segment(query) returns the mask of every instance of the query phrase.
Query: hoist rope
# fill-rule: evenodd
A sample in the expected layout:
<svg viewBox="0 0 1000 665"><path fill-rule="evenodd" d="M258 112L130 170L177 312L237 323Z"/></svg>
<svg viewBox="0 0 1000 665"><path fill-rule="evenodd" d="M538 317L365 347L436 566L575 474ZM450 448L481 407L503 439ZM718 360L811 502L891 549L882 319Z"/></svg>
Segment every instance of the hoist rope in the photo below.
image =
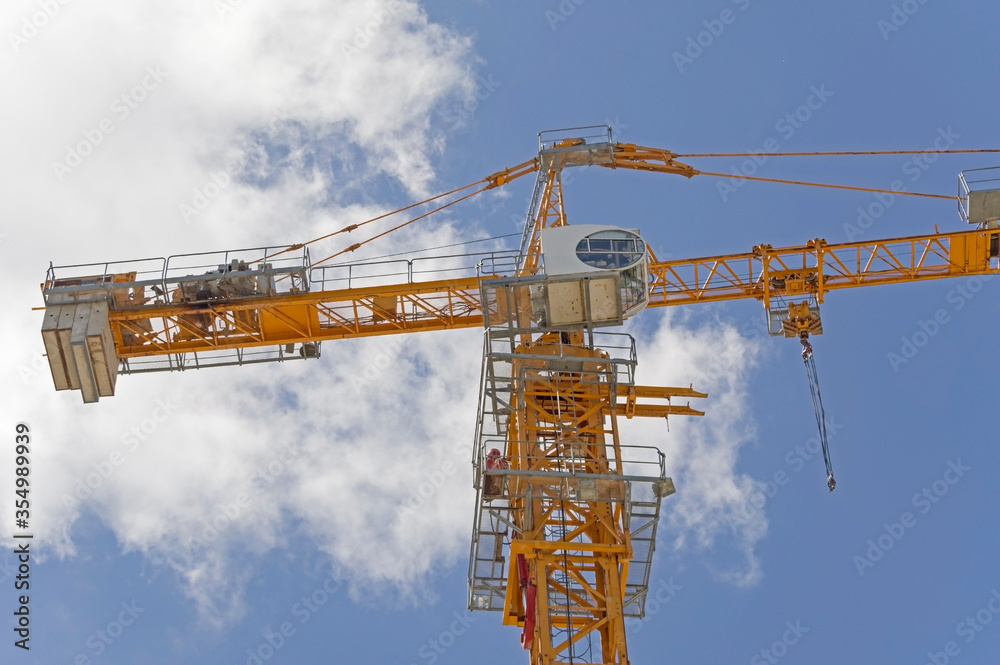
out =
<svg viewBox="0 0 1000 665"><path fill-rule="evenodd" d="M803 346L802 355L806 369L817 423L824 461L828 477L827 482L829 491L833 491L836 486L830 456L824 409L819 384L817 370L812 347L807 338L802 336L801 341Z"/></svg>
<svg viewBox="0 0 1000 665"><path fill-rule="evenodd" d="M574 647L573 634L574 624L572 620L570 596L570 576L568 562L568 541L566 541L567 532L566 517L565 511L566 507L565 497L562 497L560 510L562 527L562 538L565 542L563 549L563 569L566 576L563 582L565 586L567 634L568 652L569 662L571 665L575 662L574 655Z"/></svg>

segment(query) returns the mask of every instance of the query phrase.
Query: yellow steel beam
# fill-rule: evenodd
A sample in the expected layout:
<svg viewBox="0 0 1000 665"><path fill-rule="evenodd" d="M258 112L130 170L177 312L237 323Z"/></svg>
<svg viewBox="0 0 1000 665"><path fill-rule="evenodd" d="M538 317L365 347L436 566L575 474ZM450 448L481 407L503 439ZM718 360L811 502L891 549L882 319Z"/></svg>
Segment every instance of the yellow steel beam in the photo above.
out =
<svg viewBox="0 0 1000 665"><path fill-rule="evenodd" d="M477 278L458 279L370 288L290 294L213 303L208 306L194 306L187 304L165 304L113 310L109 316L118 356L122 358L328 340L422 331L481 326L483 322Z"/></svg>
<svg viewBox="0 0 1000 665"><path fill-rule="evenodd" d="M697 170L688 165L673 160L678 155L662 149L650 148L628 144L615 143L613 147L613 163L609 165L602 165L612 168L626 168L638 170L682 175L689 178L697 174Z"/></svg>
<svg viewBox="0 0 1000 665"><path fill-rule="evenodd" d="M477 278L464 278L365 288L298 293L213 303L209 307L178 303L115 308L109 314L118 357L125 358L425 331L477 327L484 325ZM762 245L747 253L650 263L652 307L742 299L757 299L769 306L772 299L814 294L820 302L829 291L855 287L997 273L997 230L972 230L850 243L831 244L816 239L804 245L780 248Z"/></svg>
<svg viewBox="0 0 1000 665"><path fill-rule="evenodd" d="M511 542L511 550L512 554L537 552L542 551L560 551L568 549L566 542L560 541L526 540L519 538ZM575 552L582 552L616 554L631 556L631 548L623 543L586 543L574 542L571 549ZM575 508L571 504L566 509Z"/></svg>
<svg viewBox="0 0 1000 665"><path fill-rule="evenodd" d="M990 249L1000 235L997 230L975 230L934 234L851 243L829 244L819 238L804 245L775 249L768 245L759 245L749 253L670 261L661 261L650 266L652 278L650 306L664 306L749 298L761 299L767 307L771 298L813 294L822 302L825 293L834 290L862 286L911 282L943 278L997 273L995 250Z"/></svg>
<svg viewBox="0 0 1000 665"><path fill-rule="evenodd" d="M633 417L666 417L672 415L702 416L706 413L694 409L689 406L656 405L642 404L636 404L631 407L631 413L627 407L619 406L612 409L613 413L617 415L624 415L630 419Z"/></svg>
<svg viewBox="0 0 1000 665"><path fill-rule="evenodd" d="M512 518L522 534L511 542L504 623L532 627L529 649L531 665L547 665L564 660L572 645L589 636L600 649L593 662L621 664L628 663L624 632L623 598L625 569L621 564L633 556L621 502L573 500L567 497L568 480L558 477L568 463L580 466L578 473L616 474L608 451L618 449L617 434L606 425L612 419L609 384L596 380L608 371L602 351L582 348L575 354L595 359L588 373L550 372L547 365L532 357L514 361L513 375L521 377L506 450L512 470L530 470L533 475L510 477ZM518 558L526 560L528 579L536 603L533 610L525 605L518 570ZM531 355L562 353L562 344L532 344ZM569 580L577 582L570 593Z"/></svg>

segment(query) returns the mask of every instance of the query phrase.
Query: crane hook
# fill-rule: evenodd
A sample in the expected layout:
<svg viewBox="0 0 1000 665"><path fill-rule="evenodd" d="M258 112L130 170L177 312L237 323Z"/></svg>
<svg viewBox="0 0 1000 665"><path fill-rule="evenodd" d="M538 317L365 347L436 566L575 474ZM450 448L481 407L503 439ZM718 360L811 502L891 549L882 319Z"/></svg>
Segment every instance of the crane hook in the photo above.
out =
<svg viewBox="0 0 1000 665"><path fill-rule="evenodd" d="M800 333L800 341L803 347L802 352L802 356L804 361L806 361L813 356L813 349L811 344L808 339L808 332L804 331Z"/></svg>

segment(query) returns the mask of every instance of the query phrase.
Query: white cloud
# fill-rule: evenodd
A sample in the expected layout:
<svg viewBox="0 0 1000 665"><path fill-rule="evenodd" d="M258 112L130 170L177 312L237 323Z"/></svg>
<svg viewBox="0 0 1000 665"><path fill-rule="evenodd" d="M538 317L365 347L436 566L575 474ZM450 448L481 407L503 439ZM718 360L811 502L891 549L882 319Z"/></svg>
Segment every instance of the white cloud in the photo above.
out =
<svg viewBox="0 0 1000 665"><path fill-rule="evenodd" d="M200 613L224 624L241 616L243 591L260 557L292 537L306 537L350 573L356 598L374 591L405 599L420 591L431 573L453 564L466 554L472 496L469 467L481 346L478 330L393 339L375 339L326 344L321 361L121 378L117 396L85 407L76 393L54 393L47 371L38 369L40 298L36 289L48 262L74 263L299 241L378 214L378 182L394 178L411 197L433 188L433 161L444 147L435 109L470 98L475 88L466 63L474 60L469 39L431 22L413 2L404 2L348 60L343 49L378 16L382 3L294 1L277 4L241 3L220 20L211 3L189 6L116 0L95 4L71 3L20 50L0 58L0 71L12 95L0 109L6 158L0 180L15 186L0 201L5 234L0 249L6 314L0 322L0 337L9 351L0 362L8 389L7 412L34 429L34 528L47 554L80 556L70 534L82 511L93 510L124 547L175 570ZM659 358L646 382L704 382L718 393L705 426L677 423L666 450L683 490L670 500L669 525L676 538L711 543L727 511L749 491L750 481L732 470L738 448L748 438L743 390L753 348L728 328L688 331L667 320L642 358ZM415 227L371 248L368 255L466 240L475 229L438 224L433 231ZM702 364L728 342L746 351L731 375L708 377ZM52 167L83 142L93 143L89 154L60 181ZM196 201L196 189L208 204L186 222L179 207ZM741 534L749 562L763 523ZM177 412L161 419L157 401L176 404ZM21 2L11 14L35 12L35 2ZM346 246L342 235L315 252ZM417 500L414 493L429 482L435 490ZM230 182L212 178L231 164ZM392 367L374 372L382 353ZM10 478L9 458L3 458L0 473ZM418 509L399 512L412 497ZM167 76L148 78L159 66Z"/></svg>
<svg viewBox="0 0 1000 665"><path fill-rule="evenodd" d="M656 441L666 456L667 473L674 478L678 492L663 502L661 538L672 538L675 551L708 551L713 545L731 539L745 561L740 566L722 565L717 577L742 586L756 583L762 575L754 545L766 534L767 520L763 511L742 511L743 506L759 488L759 483L736 470L738 457L744 446L755 438L753 419L748 408L748 383L760 352L760 342L740 335L733 326L716 321L692 327L687 316L673 309L658 313L645 311L642 317L659 317L654 335L638 335L638 359L637 382L642 385L689 386L709 394L707 399L690 399L693 408L707 412L704 417L678 417L670 419L670 431L667 435L665 423L634 420L623 425L623 437L634 431L637 440Z"/></svg>
<svg viewBox="0 0 1000 665"><path fill-rule="evenodd" d="M55 393L39 358L38 284L49 261L66 264L300 241L380 213L390 206L374 205L387 177L415 197L433 186L433 161L445 147L438 110L473 95L471 41L450 29L431 23L415 2L323 2L296 0L275 5L241 3L219 19L212 2L189 6L119 1L68 4L25 44L0 56L0 68L10 94L0 109L6 156L0 181L14 185L0 201L5 305L0 335L11 352L0 363L11 396L8 412L32 425L38 442L32 460L37 479L33 527L49 554L77 556L71 528L83 510L92 510L111 528L121 545L177 570L199 610L224 622L239 617L243 586L254 566L231 552L264 553L300 530L353 568L359 584L409 584L433 565L454 561L460 522L431 514L397 525L394 504L409 491L406 480L471 436L477 364L457 361L480 350L474 334L458 333L409 342L398 355L404 374L376 376L360 398L350 381L385 339L328 345L320 362L120 379L118 396L84 407L78 394ZM462 240L446 223L431 231L414 228L370 247L369 254ZM406 533L439 537L422 545L427 556L407 570L392 570L389 557L411 552ZM245 493L251 502L212 539L209 525ZM285 443L296 453L266 484L251 475L280 456ZM452 474L441 498L471 492L466 475ZM177 403L178 412L150 429L158 399ZM371 33L370 41L348 59L342 47L357 38L357 29ZM314 257L356 241L352 235L316 249ZM35 2L9 7L11 17L37 12ZM180 206L207 203L185 221ZM383 533L391 538L384 547L374 543ZM425 387L410 395L416 376Z"/></svg>

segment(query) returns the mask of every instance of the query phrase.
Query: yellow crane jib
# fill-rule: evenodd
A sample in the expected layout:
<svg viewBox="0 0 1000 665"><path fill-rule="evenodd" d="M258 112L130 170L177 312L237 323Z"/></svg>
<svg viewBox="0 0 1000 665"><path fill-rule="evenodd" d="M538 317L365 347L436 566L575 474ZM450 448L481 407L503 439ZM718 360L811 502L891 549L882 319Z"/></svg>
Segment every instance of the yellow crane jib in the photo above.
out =
<svg viewBox="0 0 1000 665"><path fill-rule="evenodd" d="M364 277L364 263L311 267L306 249L264 261L268 247L245 250L79 266L51 267L42 286L45 308L42 336L56 390L86 390L84 400L113 394L115 375L317 357L323 340L482 326L483 320L479 275L511 275L517 272L518 251L488 252L452 257L454 269L442 274L429 269L436 258L403 260L378 267L378 273L390 276L377 281ZM817 307L829 291L855 287L997 273L1000 230L979 228L963 231L839 244L812 241L805 245L699 258L658 261L647 255L648 308L754 298L782 310L778 323L788 315L788 300L800 303L813 297ZM245 277L256 286L241 292L225 288L225 269L237 257L249 268L227 277ZM106 310L76 318L78 305L105 301ZM196 288L197 283L221 279L222 288ZM771 330L784 335L784 326L771 323ZM85 386L80 382L78 364L84 365ZM274 273L275 289L270 288L266 272ZM106 316L110 330L98 333Z"/></svg>

